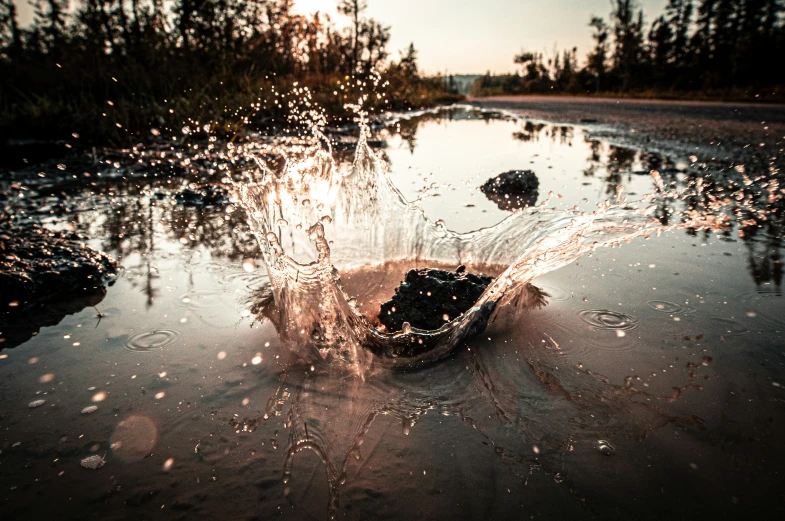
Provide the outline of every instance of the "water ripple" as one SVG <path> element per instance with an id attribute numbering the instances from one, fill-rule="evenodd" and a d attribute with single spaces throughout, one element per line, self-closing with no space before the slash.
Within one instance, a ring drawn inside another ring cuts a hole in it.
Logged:
<path id="1" fill-rule="evenodd" d="M 748 327 L 741 323 L 731 318 L 719 317 L 712 317 L 711 320 L 719 334 L 725 336 L 725 335 L 734 336 L 746 334 L 750 331 Z"/>
<path id="2" fill-rule="evenodd" d="M 646 302 L 649 307 L 658 312 L 669 314 L 692 314 L 696 312 L 696 309 L 690 306 L 684 305 L 662 300 L 650 300 Z"/>
<path id="3" fill-rule="evenodd" d="M 150 331 L 140 333 L 130 338 L 125 345 L 126 349 L 136 352 L 145 352 L 162 348 L 171 344 L 179 338 L 180 334 L 177 330 L 157 329 Z"/>
<path id="4" fill-rule="evenodd" d="M 586 323 L 595 329 L 602 330 L 608 330 L 625 331 L 637 328 L 639 320 L 636 317 L 622 313 L 606 310 L 584 310 L 579 313 L 580 318 Z"/>
<path id="5" fill-rule="evenodd" d="M 196 290 L 181 296 L 178 305 L 187 308 L 208 308 L 215 307 L 221 304 L 218 292 L 210 290 Z"/>
<path id="6" fill-rule="evenodd" d="M 539 286 L 547 295 L 547 300 L 551 302 L 563 302 L 568 301 L 573 299 L 574 297 L 573 293 L 559 287 L 547 284 Z"/>

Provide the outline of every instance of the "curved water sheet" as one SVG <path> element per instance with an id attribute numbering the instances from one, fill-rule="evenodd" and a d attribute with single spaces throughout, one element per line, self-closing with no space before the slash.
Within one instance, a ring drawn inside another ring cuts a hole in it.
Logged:
<path id="1" fill-rule="evenodd" d="M 543 204 L 516 212 L 495 226 L 463 234 L 448 231 L 442 222 L 428 219 L 416 201 L 406 202 L 389 177 L 384 160 L 368 146 L 369 129 L 363 124 L 353 164 L 344 166 L 334 162 L 328 140 L 316 129 L 312 139 L 305 139 L 281 152 L 286 160 L 277 171 L 260 162 L 258 171 L 250 172 L 236 186 L 236 194 L 248 213 L 251 224 L 259 240 L 273 290 L 275 309 L 269 312 L 284 339 L 295 342 L 307 358 L 337 357 L 366 368 L 373 360 L 384 365 L 411 365 L 438 359 L 449 353 L 462 339 L 485 328 L 497 309 L 512 302 L 532 299 L 531 280 L 567 264 L 599 246 L 609 246 L 667 229 L 651 216 L 654 207 L 644 208 L 645 201 L 602 205 L 592 213 L 550 210 Z M 462 264 L 471 272 L 491 274 L 495 278 L 472 308 L 436 330 L 424 331 L 405 324 L 400 332 L 389 332 L 377 323 L 378 303 L 387 299 L 411 267 L 456 267 Z M 709 225 L 697 218 L 678 226 L 703 227 Z"/>

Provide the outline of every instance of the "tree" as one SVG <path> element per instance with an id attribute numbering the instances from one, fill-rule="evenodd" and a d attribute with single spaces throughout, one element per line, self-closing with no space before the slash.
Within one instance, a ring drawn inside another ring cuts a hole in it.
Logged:
<path id="1" fill-rule="evenodd" d="M 65 33 L 68 7 L 68 0 L 37 0 L 34 5 L 34 19 L 35 27 L 39 29 L 41 41 L 48 53 L 52 55 L 59 55 L 61 48 L 61 44 L 65 37 Z"/>
<path id="2" fill-rule="evenodd" d="M 615 42 L 614 58 L 614 72 L 621 78 L 621 90 L 626 91 L 630 89 L 633 79 L 641 61 L 642 50 L 643 12 L 639 10 L 636 18 L 635 12 L 637 5 L 635 0 L 615 0 L 611 17 L 613 21 L 613 26 Z"/>
<path id="3" fill-rule="evenodd" d="M 354 68 L 355 71 L 359 70 L 365 74 L 369 74 L 378 64 L 386 59 L 388 55 L 386 49 L 390 36 L 390 28 L 375 20 L 370 19 L 361 21 L 359 37 L 354 41 L 359 43 L 359 47 L 362 54 L 358 57 L 359 61 Z"/>
<path id="4" fill-rule="evenodd" d="M 689 56 L 689 33 L 692 22 L 693 8 L 692 0 L 669 0 L 666 10 L 666 14 L 669 24 L 672 28 L 672 39 L 673 39 L 670 59 L 675 69 L 681 69 L 687 65 Z"/>
<path id="5" fill-rule="evenodd" d="M 673 54 L 674 40 L 674 33 L 669 21 L 663 16 L 659 16 L 652 25 L 649 35 L 649 50 L 651 69 L 654 80 L 660 84 L 666 84 L 668 81 L 673 71 L 671 60 Z"/>
<path id="6" fill-rule="evenodd" d="M 594 16 L 591 20 L 590 25 L 594 30 L 591 37 L 595 40 L 595 46 L 593 50 L 587 57 L 587 67 L 593 74 L 595 78 L 595 91 L 599 92 L 603 84 L 606 73 L 606 66 L 609 48 L 608 40 L 609 36 L 609 29 L 605 22 L 602 18 Z"/>
<path id="7" fill-rule="evenodd" d="M 399 64 L 404 73 L 408 76 L 412 77 L 417 75 L 417 52 L 412 42 L 410 44 L 405 53 L 401 53 L 401 57 Z"/>
<path id="8" fill-rule="evenodd" d="M 12 58 L 21 51 L 21 37 L 17 14 L 16 5 L 13 0 L 0 0 L 0 52 Z"/>
<path id="9" fill-rule="evenodd" d="M 352 62 L 352 69 L 356 70 L 359 63 L 359 53 L 360 47 L 359 40 L 361 28 L 360 14 L 366 10 L 368 5 L 366 0 L 339 0 L 338 5 L 338 11 L 352 19 L 353 27 Z"/>

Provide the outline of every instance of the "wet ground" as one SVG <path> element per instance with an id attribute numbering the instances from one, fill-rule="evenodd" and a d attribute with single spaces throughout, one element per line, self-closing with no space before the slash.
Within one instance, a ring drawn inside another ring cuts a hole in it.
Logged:
<path id="1" fill-rule="evenodd" d="M 463 232 L 492 225 L 510 214 L 478 189 L 485 181 L 509 169 L 532 169 L 539 179 L 539 198 L 556 207 L 589 209 L 617 195 L 620 184 L 630 199 L 658 190 L 650 171 L 657 170 L 666 186 L 683 187 L 701 177 L 714 197 L 726 192 L 748 203 L 730 214 L 727 231 L 675 231 L 596 252 L 533 281 L 550 295 L 547 306 L 500 314 L 484 333 L 465 342 L 448 358 L 428 367 L 406 371 L 381 370 L 361 377 L 344 367 L 302 361 L 295 349 L 281 341 L 268 314 L 269 283 L 242 208 L 233 204 L 185 205 L 174 194 L 193 182 L 216 181 L 248 166 L 216 157 L 185 162 L 188 151 L 143 156 L 145 168 L 124 166 L 122 154 L 69 170 L 72 161 L 12 174 L 6 204 L 50 228 L 75 230 L 89 237 L 88 244 L 118 260 L 124 269 L 96 307 L 48 305 L 49 322 L 33 324 L 28 341 L 12 342 L 8 333 L 31 325 L 6 323 L 0 355 L 0 503 L 3 519 L 54 517 L 68 519 L 272 519 L 421 519 L 641 519 L 736 518 L 785 512 L 785 448 L 780 440 L 785 424 L 785 311 L 781 286 L 782 192 L 772 172 L 723 167 L 708 156 L 672 145 L 642 148 L 622 123 L 558 125 L 488 113 L 460 109 L 404 119 L 375 133 L 397 188 L 450 230 Z M 347 273 L 347 287 L 374 302 L 382 299 L 365 280 L 395 288 L 395 264 L 361 275 Z M 655 215 L 663 222 L 676 222 L 700 201 L 662 197 Z"/>

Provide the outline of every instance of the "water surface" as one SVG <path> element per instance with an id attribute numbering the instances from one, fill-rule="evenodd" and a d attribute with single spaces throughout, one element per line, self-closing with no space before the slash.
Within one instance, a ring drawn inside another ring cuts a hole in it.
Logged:
<path id="1" fill-rule="evenodd" d="M 215 181 L 256 167 L 211 156 L 173 172 L 168 162 L 141 172 L 101 165 L 103 181 L 87 188 L 38 185 L 36 204 L 46 210 L 64 200 L 69 212 L 55 211 L 44 222 L 87 232 L 93 246 L 117 258 L 125 269 L 100 303 L 66 316 L 50 305 L 55 324 L 8 340 L 0 354 L 0 497 L 5 518 L 54 516 L 79 519 L 238 517 L 242 519 L 291 518 L 399 519 L 640 518 L 734 517 L 782 509 L 783 472 L 782 416 L 785 311 L 781 290 L 782 191 L 765 176 L 746 185 L 739 172 L 714 172 L 695 160 L 615 146 L 584 131 L 460 108 L 403 119 L 374 133 L 394 185 L 408 201 L 417 200 L 432 223 L 441 218 L 445 229 L 461 233 L 492 226 L 511 215 L 477 189 L 485 180 L 509 169 L 533 169 L 540 181 L 538 203 L 550 196 L 548 206 L 588 211 L 617 198 L 619 185 L 631 200 L 664 188 L 685 188 L 701 177 L 709 188 L 701 197 L 660 197 L 654 214 L 662 225 L 682 222 L 690 209 L 706 210 L 706 200 L 728 193 L 747 204 L 716 209 L 731 218 L 725 231 L 674 230 L 614 248 L 602 248 L 531 282 L 549 294 L 546 307 L 522 305 L 499 314 L 486 331 L 461 343 L 447 358 L 423 368 L 400 370 L 311 361 L 279 336 L 281 325 L 271 313 L 271 290 L 262 254 L 241 206 L 185 207 L 158 193 L 174 191 L 215 169 Z M 345 288 L 365 302 L 377 302 L 415 262 L 345 270 Z M 93 455 L 104 459 L 95 471 L 80 463 Z M 362 281 L 386 284 L 377 292 Z M 247 144 L 263 150 L 267 140 Z M 661 186 L 649 171 L 659 171 Z"/>

